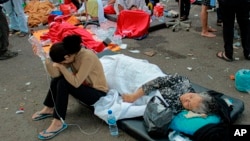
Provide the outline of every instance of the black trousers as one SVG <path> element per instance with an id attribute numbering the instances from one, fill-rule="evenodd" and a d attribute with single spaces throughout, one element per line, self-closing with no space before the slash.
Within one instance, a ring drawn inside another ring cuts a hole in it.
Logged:
<path id="1" fill-rule="evenodd" d="M 54 109 L 53 117 L 57 119 L 60 119 L 60 117 L 65 120 L 67 108 L 68 103 L 69 95 L 70 94 L 75 98 L 79 100 L 87 105 L 91 106 L 96 102 L 100 99 L 99 98 L 106 95 L 106 93 L 102 91 L 97 90 L 91 87 L 82 85 L 80 87 L 76 88 L 74 87 L 69 83 L 67 81 L 64 77 L 60 76 L 62 77 L 54 78 L 51 81 L 50 88 L 44 102 L 44 105 Z"/>
<path id="2" fill-rule="evenodd" d="M 249 31 L 249 7 L 246 1 L 244 0 L 238 0 L 240 1 L 234 0 L 227 0 L 229 1 L 224 0 L 226 1 L 220 3 L 221 5 L 222 10 L 223 28 L 223 32 L 224 46 L 225 54 L 228 58 L 232 59 L 233 57 L 233 43 L 234 33 L 234 29 L 235 17 L 239 26 L 241 38 L 241 41 L 243 49 L 243 53 L 246 58 L 250 53 L 250 46 L 248 42 Z"/>
<path id="3" fill-rule="evenodd" d="M 2 7 L 0 5 L 0 55 L 4 53 L 8 50 L 9 42 L 9 28 L 7 20 L 5 15 L 2 11 Z"/>
<path id="4" fill-rule="evenodd" d="M 190 12 L 191 4 L 190 0 L 177 0 L 175 1 L 179 3 L 177 4 L 181 4 L 179 5 L 180 7 L 180 15 L 181 17 L 184 16 L 188 17 Z"/>

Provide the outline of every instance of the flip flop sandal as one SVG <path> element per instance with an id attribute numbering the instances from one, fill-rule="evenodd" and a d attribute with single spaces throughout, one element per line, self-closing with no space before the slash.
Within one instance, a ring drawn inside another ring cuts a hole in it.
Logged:
<path id="1" fill-rule="evenodd" d="M 250 54 L 247 56 L 245 56 L 245 59 L 250 60 Z"/>
<path id="2" fill-rule="evenodd" d="M 36 117 L 32 119 L 35 121 L 41 120 L 47 118 L 54 116 L 52 114 L 48 114 L 44 113 L 45 114 L 38 112 L 36 113 Z"/>
<path id="3" fill-rule="evenodd" d="M 227 57 L 226 56 L 224 51 L 219 51 L 221 52 L 217 52 L 216 56 L 219 58 L 228 62 L 232 62 L 233 60 L 234 59 L 230 59 Z"/>
<path id="4" fill-rule="evenodd" d="M 61 128 L 56 131 L 48 132 L 45 130 L 43 132 L 44 135 L 39 134 L 38 137 L 38 138 L 42 140 L 46 140 L 50 139 L 54 137 L 63 131 L 68 127 L 68 125 L 64 123 Z M 48 136 L 43 136 L 47 134 L 48 134 L 50 135 Z"/>

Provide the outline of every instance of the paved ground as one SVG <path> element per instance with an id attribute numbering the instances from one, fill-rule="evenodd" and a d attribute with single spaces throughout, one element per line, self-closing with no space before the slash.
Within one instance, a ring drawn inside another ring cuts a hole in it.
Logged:
<path id="1" fill-rule="evenodd" d="M 200 36 L 201 27 L 199 17 L 200 6 L 194 6 L 191 11 L 190 18 L 192 21 L 192 27 L 189 32 L 183 30 L 175 32 L 168 28 L 155 31 L 149 34 L 146 39 L 139 41 L 131 39 L 124 39 L 123 42 L 128 44 L 128 48 L 119 52 L 133 57 L 145 59 L 152 63 L 158 64 L 163 71 L 170 73 L 176 73 L 187 76 L 191 79 L 191 81 L 205 87 L 222 92 L 230 96 L 243 100 L 245 103 L 245 110 L 242 116 L 235 122 L 238 124 L 250 124 L 250 108 L 249 110 L 250 95 L 245 93 L 241 93 L 236 90 L 234 86 L 234 81 L 229 79 L 229 75 L 235 73 L 240 69 L 246 68 L 249 69 L 249 61 L 244 60 L 241 49 L 235 50 L 235 56 L 241 60 L 229 63 L 215 57 L 216 52 L 222 50 L 223 43 L 221 27 L 217 27 L 218 30 L 216 38 L 205 38 Z M 47 92 L 49 84 L 46 73 L 39 58 L 33 55 L 30 44 L 27 42 L 28 37 L 21 38 L 14 36 L 10 36 L 11 49 L 19 51 L 19 56 L 10 60 L 0 61 L 0 96 L 1 100 L 0 107 L 1 118 L 0 123 L 0 138 L 4 141 L 12 141 L 16 140 L 23 141 L 31 141 L 38 140 L 36 135 L 50 124 L 50 119 L 35 122 L 31 120 L 31 115 L 42 108 L 42 102 Z M 72 125 L 61 134 L 52 140 L 59 141 L 73 140 L 78 141 L 83 140 L 100 141 L 98 140 L 108 141 L 115 140 L 132 141 L 135 139 L 120 130 L 120 137 L 114 138 L 110 136 L 107 125 L 93 115 L 91 111 L 83 107 L 72 98 L 69 103 L 66 122 L 69 124 L 77 124 L 82 128 L 82 133 L 77 126 Z M 216 27 L 216 15 L 213 11 L 209 16 L 209 22 L 211 26 Z M 150 57 L 142 53 L 149 50 L 156 51 L 156 55 Z M 23 114 L 15 114 L 20 107 L 22 104 L 25 111 Z M 128 50 L 139 50 L 141 53 L 132 53 Z M 186 68 L 191 67 L 191 71 Z"/>

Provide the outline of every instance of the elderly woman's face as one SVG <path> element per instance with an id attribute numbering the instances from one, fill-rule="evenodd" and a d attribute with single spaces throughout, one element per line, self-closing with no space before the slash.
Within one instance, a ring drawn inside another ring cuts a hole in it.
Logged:
<path id="1" fill-rule="evenodd" d="M 201 101 L 202 103 L 202 98 L 199 94 L 195 93 L 186 93 L 180 96 L 180 100 L 182 104 L 182 105 L 185 109 L 193 111 L 191 110 L 195 109 L 200 106 Z"/>

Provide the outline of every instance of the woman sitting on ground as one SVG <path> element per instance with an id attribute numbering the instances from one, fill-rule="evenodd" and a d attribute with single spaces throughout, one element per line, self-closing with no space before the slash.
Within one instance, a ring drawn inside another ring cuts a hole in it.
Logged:
<path id="1" fill-rule="evenodd" d="M 86 21 L 87 19 L 88 18 L 88 20 L 95 21 L 101 23 L 106 21 L 106 18 L 104 16 L 104 10 L 103 5 L 101 0 L 79 0 L 82 2 L 76 5 L 80 5 L 80 7 L 78 9 L 77 13 L 73 14 L 77 17 L 78 20 L 82 21 Z M 86 16 L 88 15 L 88 17 L 87 18 Z M 86 7 L 85 5 L 86 3 Z"/>
<path id="2" fill-rule="evenodd" d="M 74 15 L 76 16 L 78 20 L 83 21 L 84 21 L 88 18 L 85 16 L 89 16 L 88 19 L 90 19 L 94 21 L 98 21 L 98 5 L 97 0 L 86 0 L 86 3 L 85 1 L 85 0 L 80 0 L 81 2 L 80 4 L 81 6 Z M 85 4 L 86 4 L 87 10 L 85 8 Z M 86 12 L 87 11 L 87 14 Z"/>
<path id="3" fill-rule="evenodd" d="M 215 103 L 214 99 L 209 93 L 211 92 L 207 91 L 209 92 L 196 93 L 192 87 L 190 82 L 186 77 L 175 75 L 176 76 L 170 75 L 168 75 L 163 77 L 159 77 L 146 83 L 133 93 L 131 94 L 122 94 L 123 101 L 126 102 L 133 102 L 144 95 L 148 95 L 151 92 L 155 90 L 159 90 L 160 93 L 164 99 L 169 105 L 172 110 L 175 114 L 179 113 L 180 111 L 184 109 L 192 111 L 195 113 L 203 114 L 203 116 L 209 113 L 213 112 L 217 112 L 217 103 Z"/>
<path id="4" fill-rule="evenodd" d="M 143 10 L 144 7 L 146 7 L 146 3 L 145 0 L 116 0 L 115 5 L 114 3 L 114 8 L 116 12 L 117 15 L 119 15 L 119 13 L 123 10 L 136 10 L 138 9 Z"/>
<path id="5" fill-rule="evenodd" d="M 101 62 L 100 61 L 96 54 L 92 51 L 82 47 L 81 45 L 82 41 L 80 36 L 76 35 L 69 35 L 64 38 L 62 42 L 54 43 L 50 49 L 49 55 L 52 61 L 46 58 L 46 67 L 48 72 L 52 78 L 49 90 L 43 104 L 46 106 L 38 112 L 36 112 L 31 118 L 36 121 L 49 117 L 53 117 L 52 123 L 50 125 L 47 129 L 39 133 L 38 138 L 43 140 L 52 138 L 67 128 L 67 124 L 64 121 L 66 116 L 69 94 L 87 105 L 92 106 L 101 97 L 105 96 L 107 91 L 108 91 L 108 87 Z"/>

